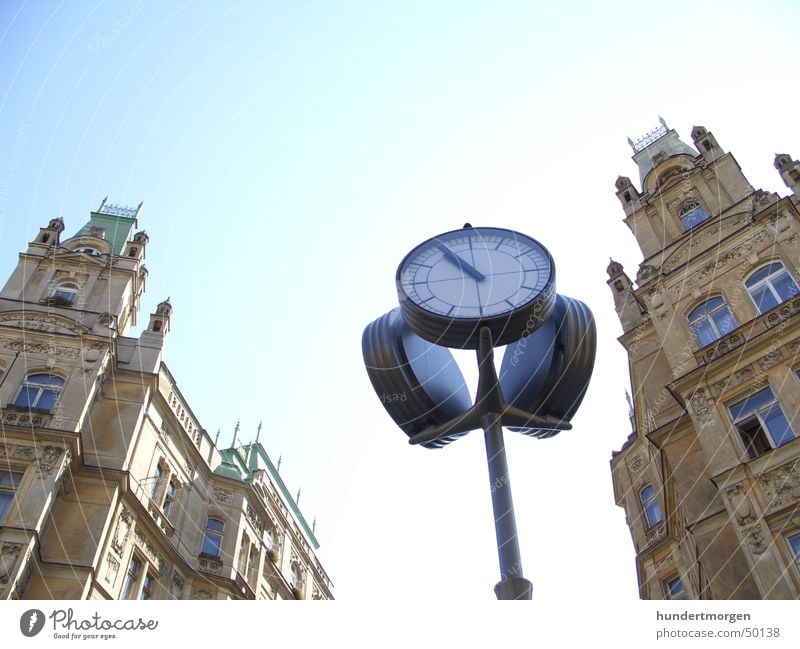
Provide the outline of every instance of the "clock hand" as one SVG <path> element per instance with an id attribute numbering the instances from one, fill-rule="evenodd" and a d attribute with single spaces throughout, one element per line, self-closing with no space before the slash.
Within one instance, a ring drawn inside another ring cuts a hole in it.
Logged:
<path id="1" fill-rule="evenodd" d="M 485 279 L 485 275 L 466 262 L 446 246 L 437 242 L 436 246 L 444 255 L 448 259 L 454 263 L 476 280 L 480 281 Z"/>

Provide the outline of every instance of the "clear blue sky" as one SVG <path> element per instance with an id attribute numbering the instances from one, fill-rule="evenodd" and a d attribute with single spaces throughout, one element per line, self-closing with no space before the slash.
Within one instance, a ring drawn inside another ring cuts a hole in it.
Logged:
<path id="1" fill-rule="evenodd" d="M 519 229 L 546 244 L 557 262 L 559 292 L 587 301 L 597 317 L 600 344 L 595 379 L 573 430 L 547 442 L 507 435 L 524 566 L 538 597 L 565 602 L 576 595 L 616 602 L 637 598 L 631 542 L 622 511 L 613 505 L 608 459 L 629 434 L 626 403 L 627 369 L 605 271 L 610 255 L 623 262 L 632 277 L 641 260 L 613 192 L 618 173 L 638 179 L 625 136 L 635 137 L 656 126 L 659 113 L 687 142 L 692 124 L 704 124 L 732 151 L 755 187 L 785 192 L 771 161 L 778 150 L 800 156 L 796 114 L 798 5 L 792 2 L 696 3 L 374 2 L 132 2 L 2 2 L 0 14 L 0 278 L 8 276 L 18 253 L 48 219 L 63 215 L 69 234 L 79 228 L 107 194 L 113 203 L 144 204 L 139 223 L 150 234 L 147 262 L 150 274 L 139 323 L 168 295 L 175 308 L 165 359 L 206 430 L 228 442 L 239 417 L 245 442 L 264 418 L 262 439 L 273 457 L 283 456 L 283 473 L 292 492 L 302 485 L 301 507 L 317 524 L 321 556 L 343 600 L 490 601 L 498 574 L 482 439 L 476 433 L 438 453 L 408 446 L 373 394 L 362 365 L 359 337 L 365 325 L 395 305 L 394 271 L 402 256 L 418 242 L 467 222 Z"/>

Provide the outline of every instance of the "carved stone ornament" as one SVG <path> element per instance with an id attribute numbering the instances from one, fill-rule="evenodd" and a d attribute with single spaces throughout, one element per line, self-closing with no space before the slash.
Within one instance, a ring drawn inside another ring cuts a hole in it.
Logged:
<path id="1" fill-rule="evenodd" d="M 688 273 L 670 288 L 670 292 L 675 301 L 682 296 L 690 293 L 695 286 L 703 287 L 709 277 L 713 278 L 719 275 L 721 270 L 733 262 L 749 256 L 756 246 L 769 238 L 769 234 L 766 230 L 762 229 L 737 247 L 726 252 L 715 256 L 714 260 L 709 262 L 696 272 Z"/>
<path id="2" fill-rule="evenodd" d="M 765 371 L 779 364 L 783 361 L 783 356 L 780 350 L 776 349 L 768 353 L 759 360 L 759 364 L 761 368 Z"/>
<path id="3" fill-rule="evenodd" d="M 2 415 L 2 424 L 9 425 L 31 427 L 42 427 L 46 426 L 49 420 L 49 416 L 40 414 L 35 414 L 28 412 L 4 411 Z"/>
<path id="4" fill-rule="evenodd" d="M 133 517 L 129 510 L 123 507 L 122 511 L 119 516 L 118 522 L 113 536 L 111 542 L 112 549 L 119 555 L 122 555 L 129 536 L 133 521 Z"/>
<path id="5" fill-rule="evenodd" d="M 765 325 L 770 328 L 790 318 L 800 312 L 800 296 L 796 296 L 789 301 L 785 302 L 778 308 L 769 313 L 765 321 Z"/>
<path id="6" fill-rule="evenodd" d="M 718 242 L 724 236 L 723 232 L 727 230 L 738 229 L 741 225 L 750 220 L 750 215 L 742 213 L 724 219 L 698 234 L 693 236 L 679 246 L 675 250 L 664 263 L 662 267 L 662 273 L 670 273 L 679 266 L 687 262 L 707 247 Z"/>
<path id="7" fill-rule="evenodd" d="M 134 530 L 134 540 L 137 545 L 158 568 L 159 574 L 163 574 L 166 567 L 166 563 L 162 558 L 153 544 L 137 526 Z"/>
<path id="8" fill-rule="evenodd" d="M 77 358 L 80 353 L 80 347 L 68 347 L 51 343 L 29 339 L 0 339 L 0 347 L 11 350 L 31 354 L 38 354 L 68 358 Z"/>
<path id="9" fill-rule="evenodd" d="M 767 511 L 772 511 L 783 507 L 800 499 L 800 459 L 793 461 L 768 472 L 760 474 L 757 478 L 767 502 Z"/>
<path id="10" fill-rule="evenodd" d="M 27 330 L 40 332 L 60 334 L 73 334 L 78 335 L 88 332 L 87 328 L 61 316 L 49 315 L 32 315 L 28 313 L 7 313 L 0 316 L 0 324 L 7 327 L 14 327 Z"/>
<path id="11" fill-rule="evenodd" d="M 315 583 L 314 582 L 312 589 L 312 600 L 321 600 L 323 599 L 321 590 L 320 590 L 319 586 Z"/>
<path id="12" fill-rule="evenodd" d="M 18 557 L 23 547 L 22 544 L 16 543 L 4 542 L 0 547 L 0 584 L 4 584 L 8 583 L 10 576 L 13 572 Z"/>
<path id="13" fill-rule="evenodd" d="M 192 592 L 191 599 L 198 600 L 209 600 L 213 599 L 212 593 L 210 591 L 198 588 L 194 588 Z"/>
<path id="14" fill-rule="evenodd" d="M 756 524 L 745 531 L 745 538 L 751 550 L 754 554 L 763 554 L 766 550 L 768 546 L 766 541 L 760 524 Z"/>
<path id="15" fill-rule="evenodd" d="M 174 571 L 172 577 L 170 588 L 170 595 L 172 599 L 177 600 L 182 600 L 183 596 L 185 581 L 183 577 L 176 571 Z"/>
<path id="16" fill-rule="evenodd" d="M 248 520 L 251 524 L 258 532 L 259 534 L 263 533 L 265 526 L 251 506 L 248 503 L 246 510 L 246 515 Z"/>
<path id="17" fill-rule="evenodd" d="M 641 284 L 657 273 L 657 267 L 653 265 L 646 264 L 641 266 L 637 274 L 637 283 Z"/>
<path id="18" fill-rule="evenodd" d="M 37 477 L 44 478 L 52 474 L 58 460 L 64 452 L 64 448 L 49 445 L 44 447 L 38 461 Z"/>
<path id="19" fill-rule="evenodd" d="M 104 312 L 99 315 L 97 321 L 99 325 L 107 327 L 112 327 L 114 323 L 114 316 L 108 312 Z"/>
<path id="20" fill-rule="evenodd" d="M 214 486 L 213 491 L 213 498 L 217 501 L 223 503 L 231 503 L 233 496 L 233 492 L 223 489 Z"/>
<path id="21" fill-rule="evenodd" d="M 692 411 L 699 419 L 704 420 L 709 417 L 713 403 L 708 396 L 703 388 L 699 388 L 692 393 L 689 400 L 690 402 Z"/>
<path id="22" fill-rule="evenodd" d="M 729 377 L 712 385 L 710 388 L 711 393 L 714 397 L 718 397 L 726 391 L 751 380 L 756 374 L 755 370 L 751 367 L 746 367 L 736 372 Z"/>
<path id="23" fill-rule="evenodd" d="M 661 523 L 655 527 L 647 530 L 647 536 L 648 544 L 652 545 L 657 543 L 666 537 L 667 532 L 666 523 Z"/>
<path id="24" fill-rule="evenodd" d="M 35 448 L 31 446 L 18 446 L 15 451 L 14 456 L 15 458 L 26 459 L 34 459 L 36 455 L 35 452 Z"/>
<path id="25" fill-rule="evenodd" d="M 720 357 L 744 344 L 746 340 L 743 334 L 739 332 L 734 332 L 715 344 L 703 354 L 704 361 L 709 362 Z"/>
<path id="26" fill-rule="evenodd" d="M 105 578 L 108 583 L 113 586 L 115 582 L 118 572 L 120 564 L 118 560 L 111 554 L 108 554 L 106 558 L 107 563 L 107 567 L 106 571 Z"/>
<path id="27" fill-rule="evenodd" d="M 644 461 L 640 455 L 637 455 L 632 458 L 630 465 L 631 470 L 635 472 L 639 471 L 642 467 L 644 465 Z"/>
<path id="28" fill-rule="evenodd" d="M 738 524 L 741 526 L 749 525 L 757 520 L 747 491 L 740 483 L 725 490 L 725 494 L 729 500 L 731 510 Z"/>
<path id="29" fill-rule="evenodd" d="M 198 567 L 200 571 L 213 574 L 220 574 L 222 570 L 222 564 L 220 561 L 205 559 L 207 558 L 201 558 L 198 562 Z"/>

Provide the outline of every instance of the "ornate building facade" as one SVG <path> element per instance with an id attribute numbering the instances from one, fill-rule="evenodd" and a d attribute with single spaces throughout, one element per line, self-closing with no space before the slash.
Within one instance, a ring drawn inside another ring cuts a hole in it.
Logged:
<path id="1" fill-rule="evenodd" d="M 332 584 L 314 553 L 318 541 L 260 442 L 221 450 L 203 429 L 161 357 L 173 310 L 168 300 L 160 303 L 139 337 L 125 336 L 135 322 L 148 274 L 143 262 L 149 239 L 144 231 L 136 232 L 138 209 L 116 207 L 104 201 L 85 226 L 62 243 L 63 219 L 51 220 L 29 244 L 0 296 L 0 599 L 332 599 Z"/>
<path id="2" fill-rule="evenodd" d="M 659 127 L 632 145 L 642 187 L 639 192 L 627 177 L 616 181 L 617 195 L 644 257 L 634 284 L 620 264 L 611 261 L 608 281 L 623 331 L 620 341 L 628 353 L 632 392 L 631 435 L 610 461 L 616 501 L 625 510 L 635 549 L 640 596 L 647 599 L 787 599 L 800 597 L 800 294 L 800 163 L 784 153 L 776 156 L 775 166 L 791 193 L 786 197 L 751 187 L 732 154 L 723 150 L 711 133 L 699 125 L 692 130 L 693 149 L 662 121 Z"/>

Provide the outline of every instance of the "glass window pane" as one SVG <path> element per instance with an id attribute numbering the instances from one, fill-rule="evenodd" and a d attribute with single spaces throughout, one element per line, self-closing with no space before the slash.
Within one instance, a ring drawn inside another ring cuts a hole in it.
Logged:
<path id="1" fill-rule="evenodd" d="M 779 446 L 793 440 L 795 436 L 790 425 L 785 416 L 782 409 L 779 404 L 776 404 L 763 414 L 764 423 L 775 446 Z"/>
<path id="2" fill-rule="evenodd" d="M 751 291 L 751 295 L 759 312 L 763 314 L 775 307 L 778 303 L 768 285 L 765 284 Z"/>
<path id="3" fill-rule="evenodd" d="M 63 386 L 64 380 L 57 376 L 45 374 L 38 374 L 34 375 L 30 375 L 26 380 L 27 383 L 44 385 L 59 386 Z"/>
<path id="4" fill-rule="evenodd" d="M 783 268 L 782 263 L 776 262 L 762 268 L 751 275 L 745 282 L 746 286 L 750 287 L 762 280 L 773 273 L 778 271 Z"/>
<path id="5" fill-rule="evenodd" d="M 800 558 L 800 534 L 796 534 L 788 538 L 788 540 L 791 548 L 794 554 L 795 558 Z"/>
<path id="6" fill-rule="evenodd" d="M 737 324 L 734 317 L 726 306 L 716 311 L 712 316 L 713 319 L 721 336 L 726 335 L 737 328 Z"/>
<path id="7" fill-rule="evenodd" d="M 48 389 L 42 389 L 38 400 L 35 404 L 35 407 L 46 410 L 52 410 L 54 407 L 58 397 L 59 391 Z"/>
<path id="8" fill-rule="evenodd" d="M 23 475 L 22 473 L 8 472 L 0 472 L 0 487 L 8 487 L 14 489 L 19 485 L 22 479 Z"/>
<path id="9" fill-rule="evenodd" d="M 764 389 L 731 406 L 730 411 L 734 421 L 738 421 L 744 416 L 757 409 L 772 402 L 775 398 L 771 388 L 764 388 Z"/>
<path id="10" fill-rule="evenodd" d="M 0 491 L 0 521 L 4 518 L 6 514 L 10 507 L 13 500 L 14 494 L 6 491 Z"/>
<path id="11" fill-rule="evenodd" d="M 221 537 L 217 535 L 207 532 L 204 536 L 201 551 L 204 554 L 212 556 L 219 556 L 221 549 Z"/>
<path id="12" fill-rule="evenodd" d="M 216 519 L 209 518 L 206 525 L 206 529 L 215 531 L 222 532 L 224 528 L 224 523 Z"/>
<path id="13" fill-rule="evenodd" d="M 783 302 L 788 300 L 798 294 L 798 286 L 790 275 L 785 271 L 778 276 L 770 281 Z"/>
<path id="14" fill-rule="evenodd" d="M 23 387 L 13 405 L 24 407 L 31 407 L 32 404 L 38 393 L 38 389 L 32 388 L 26 386 Z"/>
<path id="15" fill-rule="evenodd" d="M 717 337 L 710 324 L 707 318 L 691 326 L 699 347 L 704 347 L 714 341 Z"/>

